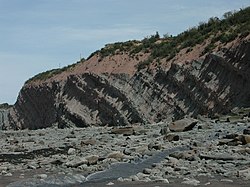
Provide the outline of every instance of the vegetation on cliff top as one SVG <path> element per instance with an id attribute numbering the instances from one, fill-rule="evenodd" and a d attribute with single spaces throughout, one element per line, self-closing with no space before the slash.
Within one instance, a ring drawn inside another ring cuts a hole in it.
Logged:
<path id="1" fill-rule="evenodd" d="M 0 104 L 0 109 L 8 109 L 12 107 L 12 105 L 10 105 L 7 103 L 4 103 Z"/>
<path id="2" fill-rule="evenodd" d="M 85 59 L 81 59 L 81 61 L 78 61 L 78 62 L 71 65 L 66 66 L 62 68 L 60 68 L 49 70 L 45 72 L 40 73 L 31 78 L 32 79 L 27 80 L 25 84 L 29 83 L 33 81 L 40 80 L 45 80 L 50 78 L 54 76 L 63 72 L 68 71 L 74 68 L 76 65 L 85 61 Z"/>
<path id="3" fill-rule="evenodd" d="M 91 54 L 89 58 L 98 53 L 102 58 L 107 56 L 121 53 L 125 52 L 129 53 L 132 57 L 139 53 L 150 53 L 149 59 L 148 59 L 143 62 L 139 63 L 138 68 L 139 69 L 143 68 L 150 64 L 154 59 L 159 59 L 166 58 L 166 60 L 172 59 L 181 49 L 188 48 L 187 52 L 191 51 L 194 46 L 198 44 L 202 44 L 206 39 L 210 38 L 211 40 L 203 52 L 204 55 L 209 52 L 216 47 L 216 43 L 219 42 L 224 44 L 229 42 L 233 40 L 237 37 L 247 37 L 250 33 L 250 7 L 238 11 L 228 12 L 224 14 L 222 19 L 215 17 L 210 18 L 207 22 L 202 22 L 197 26 L 189 29 L 183 32 L 176 36 L 172 36 L 165 34 L 161 39 L 157 31 L 155 35 L 153 35 L 145 38 L 141 41 L 130 41 L 122 43 L 121 42 L 107 45 L 103 48 Z"/>
<path id="4" fill-rule="evenodd" d="M 127 53 L 132 57 L 136 57 L 137 53 L 150 53 L 149 57 L 146 61 L 141 61 L 137 66 L 138 70 L 145 68 L 152 62 L 155 60 L 166 58 L 167 61 L 173 58 L 181 49 L 188 48 L 186 52 L 192 51 L 194 46 L 198 44 L 202 44 L 205 40 L 211 38 L 210 43 L 206 47 L 202 53 L 205 54 L 211 52 L 216 46 L 217 42 L 223 43 L 227 43 L 233 40 L 238 37 L 247 37 L 250 33 L 250 7 L 247 8 L 232 12 L 227 12 L 224 14 L 222 19 L 215 17 L 210 18 L 207 22 L 202 22 L 197 26 L 189 29 L 183 32 L 176 36 L 166 34 L 161 38 L 157 31 L 155 35 L 153 35 L 145 38 L 141 41 L 134 40 L 125 42 L 119 42 L 112 44 L 108 44 L 103 48 L 91 54 L 88 59 L 97 54 L 100 56 L 100 60 L 105 57 L 111 55 Z M 41 73 L 28 80 L 26 83 L 37 80 L 45 80 L 54 76 L 55 75 L 73 68 L 77 64 L 74 64 L 63 68 L 55 69 Z"/>

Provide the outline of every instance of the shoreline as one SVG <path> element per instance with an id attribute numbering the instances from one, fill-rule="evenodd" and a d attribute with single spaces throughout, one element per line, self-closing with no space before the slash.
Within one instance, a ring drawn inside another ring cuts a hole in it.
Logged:
<path id="1" fill-rule="evenodd" d="M 120 180 L 113 182 L 118 185 L 129 185 L 131 181 L 146 185 L 153 184 L 160 182 L 165 185 L 169 181 L 172 186 L 176 180 L 178 184 L 187 183 L 193 183 L 194 185 L 203 184 L 201 176 L 204 176 L 211 181 L 213 181 L 213 177 L 222 179 L 231 186 L 235 184 L 240 185 L 250 184 L 250 144 L 246 142 L 250 136 L 242 133 L 245 132 L 249 125 L 249 121 L 231 122 L 223 121 L 219 122 L 209 119 L 198 120 L 194 126 L 193 121 L 184 119 L 178 123 L 183 123 L 189 129 L 175 132 L 169 130 L 169 123 L 165 122 L 127 127 L 98 127 L 59 129 L 55 128 L 42 129 L 38 130 L 8 131 L 1 131 L 0 145 L 2 145 L 0 155 L 0 183 L 6 184 L 23 178 L 25 179 L 29 178 L 39 184 L 40 179 L 49 182 L 57 181 L 62 185 L 75 183 L 74 186 L 79 186 L 77 183 L 86 181 L 86 176 L 92 176 L 93 182 L 96 178 L 113 181 L 114 177 Z M 215 181 L 214 185 L 222 183 L 220 181 Z M 94 183 L 93 185 L 103 185 L 103 183 Z M 187 149 L 180 149 L 180 147 L 187 147 Z M 140 181 L 146 181 L 150 183 L 144 183 Z"/>
<path id="2" fill-rule="evenodd" d="M 184 187 L 197 186 L 206 187 L 204 186 L 213 187 L 247 187 L 250 185 L 250 181 L 248 180 L 244 180 L 233 178 L 235 179 L 231 179 L 220 176 L 217 176 L 213 177 L 198 177 L 194 180 L 200 181 L 200 183 L 196 185 L 195 183 L 185 184 L 182 182 L 186 180 L 184 180 L 180 178 L 169 178 L 168 181 L 170 183 L 153 181 L 148 182 L 142 181 L 127 181 L 121 182 L 117 180 L 109 180 L 98 182 L 91 181 L 87 181 L 82 183 L 69 184 L 63 185 L 48 185 L 50 184 L 39 185 L 39 187 L 46 186 L 57 186 L 78 187 L 99 187 L 108 186 L 127 187 L 134 186 L 155 187 L 157 186 L 162 187 Z M 22 176 L 25 178 L 19 178 L 21 173 L 24 173 L 22 172 L 16 172 L 18 173 L 14 173 L 12 177 L 6 177 L 0 176 L 0 187 L 12 186 L 15 182 L 21 181 L 23 180 L 24 181 L 32 178 L 27 177 L 26 179 L 27 174 Z M 35 171 L 36 175 L 37 174 L 45 173 L 40 170 Z M 19 185 L 23 187 L 26 185 Z M 32 172 L 28 174 L 30 174 L 34 172 L 33 170 Z"/>

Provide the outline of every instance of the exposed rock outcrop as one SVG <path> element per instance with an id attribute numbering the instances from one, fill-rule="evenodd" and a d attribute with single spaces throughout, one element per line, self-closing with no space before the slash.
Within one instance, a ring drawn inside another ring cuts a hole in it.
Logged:
<path id="1" fill-rule="evenodd" d="M 236 47 L 207 55 L 204 60 L 198 59 L 186 64 L 172 63 L 171 67 L 166 69 L 162 67 L 155 70 L 146 69 L 138 71 L 131 75 L 123 73 L 96 73 L 85 71 L 79 73 L 79 67 L 77 66 L 63 78 L 53 77 L 48 80 L 37 83 L 29 83 L 22 88 L 16 103 L 10 112 L 10 118 L 11 128 L 20 129 L 26 128 L 33 129 L 48 127 L 55 124 L 62 128 L 72 125 L 79 127 L 86 127 L 92 125 L 108 125 L 113 126 L 134 124 L 135 123 L 151 123 L 173 118 L 178 119 L 187 115 L 196 116 L 199 114 L 212 116 L 217 113 L 227 113 L 235 107 L 245 107 L 250 106 L 250 83 L 249 79 L 250 71 L 249 61 L 250 57 L 250 42 L 244 41 Z"/>
<path id="2" fill-rule="evenodd" d="M 10 126 L 9 122 L 9 118 L 10 108 L 0 108 L 0 130 L 3 130 Z"/>

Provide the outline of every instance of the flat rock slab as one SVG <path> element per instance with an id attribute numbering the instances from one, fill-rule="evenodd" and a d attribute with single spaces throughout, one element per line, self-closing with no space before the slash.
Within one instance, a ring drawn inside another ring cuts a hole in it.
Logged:
<path id="1" fill-rule="evenodd" d="M 234 160 L 244 160 L 244 158 L 240 157 L 234 157 L 226 154 L 214 155 L 209 155 L 201 154 L 198 156 L 202 159 L 211 160 L 221 160 L 225 161 Z"/>
<path id="2" fill-rule="evenodd" d="M 111 129 L 111 133 L 114 134 L 119 134 L 128 135 L 132 135 L 134 132 L 134 128 L 132 127 L 118 127 Z"/>
<path id="3" fill-rule="evenodd" d="M 169 126 L 169 130 L 173 132 L 182 132 L 192 130 L 194 127 L 198 122 L 197 120 L 187 118 L 183 118 L 185 119 L 178 120 L 174 122 L 172 122 Z"/>

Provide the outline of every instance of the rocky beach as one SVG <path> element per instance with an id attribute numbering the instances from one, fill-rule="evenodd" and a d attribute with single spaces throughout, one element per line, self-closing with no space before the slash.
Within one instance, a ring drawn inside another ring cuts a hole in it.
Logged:
<path id="1" fill-rule="evenodd" d="M 110 185 L 126 185 L 141 184 L 155 186 L 159 185 L 168 186 L 174 185 L 178 186 L 193 185 L 209 186 L 218 185 L 245 186 L 249 185 L 250 173 L 250 119 L 248 114 L 225 116 L 214 119 L 205 118 L 201 117 L 197 119 L 186 118 L 173 122 L 169 121 L 145 125 L 137 124 L 125 127 L 98 127 L 57 129 L 57 127 L 36 130 L 6 131 L 1 131 L 0 179 L 7 187 L 28 186 L 88 186 L 101 184 Z"/>
<path id="2" fill-rule="evenodd" d="M 0 105 L 0 187 L 47 187 L 56 186 L 60 187 L 103 186 L 146 186 L 150 187 L 165 186 L 202 186 L 219 187 L 223 186 L 236 187 L 250 186 L 250 48 L 250 7 L 238 11 L 226 13 L 222 19 L 215 17 L 175 36 L 166 35 L 161 38 L 158 32 L 140 41 L 134 40 L 109 44 L 93 53 L 86 59 L 82 58 L 74 64 L 40 73 L 26 81 L 19 93 L 17 100 L 12 106 L 6 103 Z"/>

